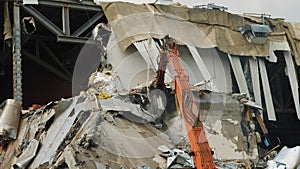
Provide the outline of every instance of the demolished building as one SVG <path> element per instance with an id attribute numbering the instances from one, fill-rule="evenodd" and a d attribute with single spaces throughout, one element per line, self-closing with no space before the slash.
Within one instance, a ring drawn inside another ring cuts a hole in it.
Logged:
<path id="1" fill-rule="evenodd" d="M 47 1 L 41 0 L 34 3 L 30 1 L 19 2 L 22 11 L 36 20 L 32 34 L 28 35 L 29 44 L 34 43 L 43 48 L 54 58 L 56 54 L 48 46 L 37 40 L 44 34 L 52 33 L 59 43 L 96 43 L 96 45 L 83 45 L 73 68 L 72 86 L 74 95 L 78 95 L 80 91 L 86 91 L 77 96 L 41 107 L 32 111 L 22 111 L 17 140 L 2 141 L 1 166 L 7 166 L 37 168 L 63 167 L 68 168 L 121 168 L 166 167 L 167 160 L 159 155 L 159 146 L 164 145 L 170 148 L 181 148 L 189 151 L 189 143 L 180 117 L 177 112 L 174 93 L 168 96 L 168 107 L 174 107 L 162 113 L 163 118 L 154 118 L 142 110 L 143 106 L 140 101 L 131 101 L 133 96 L 142 98 L 146 94 L 143 90 L 153 79 L 158 67 L 158 60 L 163 38 L 168 35 L 177 41 L 181 60 L 189 78 L 205 127 L 209 142 L 216 160 L 241 160 L 244 166 L 254 166 L 251 162 L 263 157 L 278 144 L 292 146 L 299 145 L 299 121 L 300 117 L 299 96 L 299 24 L 286 22 L 280 19 L 237 15 L 214 9 L 198 9 L 170 5 L 144 4 L 140 5 L 120 2 L 95 4 L 90 1 L 76 2 L 70 1 L 56 1 L 52 4 Z M 68 8 L 73 9 L 90 10 L 95 16 L 76 29 L 68 29 Z M 247 107 L 253 103 L 259 107 L 259 116 L 266 128 L 265 130 L 257 119 L 253 131 L 249 133 L 243 124 L 246 117 L 243 113 Z M 79 36 L 89 31 L 100 22 L 108 23 L 110 31 L 108 42 L 102 43 L 103 36 L 100 32 L 100 39 Z M 44 11 L 42 5 L 62 8 L 63 29 L 58 28 L 53 21 L 46 20 L 51 10 Z M 88 78 L 99 66 L 100 62 L 110 66 L 108 73 L 97 72 L 88 88 Z M 173 78 L 174 72 L 169 67 L 166 71 L 165 81 L 170 90 L 174 90 Z M 22 54 L 42 65 L 46 65 L 41 58 L 34 58 L 31 50 L 25 46 Z M 64 73 L 57 72 L 55 68 L 47 66 L 49 70 L 65 79 L 68 71 L 62 63 L 55 61 Z M 100 53 L 105 49 L 106 58 L 97 55 L 89 56 L 91 49 Z M 114 83 L 106 86 L 98 82 Z M 242 101 L 241 97 L 255 102 Z M 257 36 L 261 44 L 255 44 Z M 69 49 L 69 44 L 61 47 Z M 105 48 L 98 49 L 106 43 Z M 46 30 L 35 32 L 46 28 Z"/>

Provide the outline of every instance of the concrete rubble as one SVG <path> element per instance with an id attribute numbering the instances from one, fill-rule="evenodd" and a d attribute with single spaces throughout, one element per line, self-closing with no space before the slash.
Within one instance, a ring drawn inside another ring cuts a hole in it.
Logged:
<path id="1" fill-rule="evenodd" d="M 285 146 L 281 149 L 273 160 L 269 160 L 267 169 L 279 169 L 283 168 L 288 169 L 298 168 L 300 164 L 300 146 L 292 147 L 294 148 L 289 148 Z"/>
<path id="2" fill-rule="evenodd" d="M 1 166 L 14 166 L 14 168 L 48 168 L 52 167 L 57 168 L 99 168 L 99 166 L 109 166 L 112 168 L 120 168 L 122 165 L 124 168 L 149 166 L 151 168 L 155 168 L 159 165 L 151 159 L 158 153 L 157 147 L 161 145 L 166 145 L 170 147 L 174 147 L 171 143 L 168 136 L 161 132 L 152 125 L 135 122 L 125 119 L 126 115 L 123 115 L 113 108 L 108 110 L 102 109 L 102 101 L 98 100 L 94 95 L 88 94 L 89 95 L 77 96 L 69 99 L 65 99 L 54 104 L 50 107 L 46 106 L 36 110 L 27 112 L 23 114 L 20 122 L 20 130 L 15 141 L 11 141 L 7 147 L 3 147 Z M 126 113 L 130 113 L 130 106 L 128 106 Z M 142 113 L 142 111 L 134 113 Z M 17 151 L 17 154 L 13 152 Z"/>
<path id="3" fill-rule="evenodd" d="M 5 146 L 2 143 L 1 166 L 11 166 L 15 168 L 96 168 L 194 168 L 194 163 L 190 153 L 190 149 L 185 130 L 176 109 L 170 110 L 159 118 L 143 109 L 148 109 L 142 103 L 132 99 L 133 95 L 137 97 L 145 94 L 144 88 L 138 88 L 128 93 L 111 92 L 108 97 L 98 97 L 99 92 L 109 92 L 110 84 L 100 90 L 96 90 L 92 87 L 78 96 L 49 103 L 43 107 L 38 106 L 29 111 L 22 111 L 19 131 L 15 140 L 7 141 Z M 209 122 L 215 115 L 210 115 L 206 120 L 206 127 L 210 142 L 215 153 L 215 163 L 220 168 L 236 168 L 253 167 L 257 161 L 257 144 L 253 137 L 247 138 L 251 132 L 244 135 L 239 125 L 243 120 L 243 115 L 226 114 L 214 123 L 217 127 L 211 127 Z M 199 102 L 204 112 L 203 118 L 205 119 L 207 106 L 220 106 L 220 100 L 223 96 L 203 92 Z M 246 100 L 241 104 L 230 96 L 226 96 L 228 100 L 225 104 L 225 111 L 240 112 L 240 107 L 247 106 L 257 107 L 254 103 Z M 280 163 L 275 159 L 268 162 L 269 166 L 273 163 Z M 147 96 L 141 98 L 149 104 Z M 112 83 L 111 80 L 105 83 Z M 235 134 L 232 130 L 237 130 Z"/>
<path id="4" fill-rule="evenodd" d="M 88 78 L 88 89 L 75 96 L 57 101 L 52 101 L 45 105 L 34 105 L 27 110 L 22 110 L 18 101 L 9 99 L 0 106 L 0 168 L 69 168 L 74 169 L 135 168 L 139 169 L 168 168 L 195 168 L 193 155 L 176 98 L 175 87 L 170 70 L 166 70 L 166 91 L 154 90 L 150 84 L 151 78 L 158 66 L 156 62 L 160 47 L 159 43 L 162 36 L 168 33 L 169 25 L 181 25 L 179 36 L 184 40 L 179 47 L 185 57 L 185 66 L 190 64 L 188 74 L 191 78 L 192 94 L 195 99 L 213 155 L 216 166 L 222 169 L 264 168 L 273 169 L 291 169 L 300 167 L 300 146 L 289 148 L 285 146 L 280 151 L 280 141 L 270 139 L 268 129 L 265 124 L 263 110 L 267 109 L 269 119 L 276 120 L 274 108 L 271 95 L 269 84 L 264 57 L 269 56 L 269 50 L 273 49 L 266 44 L 267 36 L 260 40 L 261 46 L 249 44 L 235 28 L 245 22 L 240 16 L 231 14 L 224 15 L 225 11 L 215 11 L 214 16 L 198 20 L 204 14 L 209 15 L 207 11 L 194 9 L 176 8 L 174 15 L 186 20 L 156 14 L 163 12 L 170 12 L 173 7 L 152 4 L 139 9 L 136 4 L 101 2 L 105 14 L 113 29 L 102 23 L 97 25 L 93 32 L 93 40 L 98 41 L 97 47 L 102 49 L 100 67 Z M 269 19 L 270 24 L 274 24 L 274 33 L 268 37 L 274 46 L 278 39 L 284 44 L 288 43 L 285 35 L 279 34 L 284 28 L 281 19 Z M 226 56 L 215 60 L 210 55 L 206 58 L 200 55 L 200 48 L 213 48 L 218 47 Z M 31 16 L 22 21 L 26 24 L 27 35 L 36 32 L 35 21 Z M 212 44 L 203 44 L 198 41 L 203 35 L 190 33 L 189 28 L 193 33 L 201 30 L 206 33 Z M 140 26 L 129 29 L 137 19 L 126 16 L 134 12 L 138 13 L 138 21 L 143 22 Z M 145 32 L 149 28 L 148 24 L 152 25 L 155 32 L 151 38 Z M 105 28 L 105 39 L 97 36 L 100 28 Z M 254 18 L 250 17 L 245 20 L 250 25 L 257 22 Z M 238 57 L 244 55 L 261 56 L 257 59 Z M 296 74 L 289 74 L 291 81 L 296 82 Z M 128 7 L 128 13 L 116 9 Z M 235 43 L 242 44 L 242 50 L 236 47 Z M 149 18 L 150 23 L 144 23 L 144 17 Z M 283 57 L 289 57 L 292 53 L 286 52 Z M 153 57 L 148 53 L 153 46 Z M 295 73 L 294 69 L 289 69 L 287 73 Z M 201 73 L 193 73 L 198 67 Z M 133 79 L 129 79 L 129 74 L 134 74 Z M 129 33 L 142 32 L 134 36 Z M 294 61 L 286 59 L 287 64 Z M 215 67 L 207 65 L 211 62 Z M 136 65 L 131 67 L 133 60 Z M 121 37 L 122 41 L 115 42 Z M 299 65 L 299 56 L 296 61 Z M 147 81 L 144 80 L 147 72 Z M 295 89 L 294 96 L 298 95 Z M 173 36 L 179 32 L 174 31 Z M 265 97 L 260 97 L 263 92 Z M 147 71 L 143 70 L 148 66 Z M 136 73 L 141 70 L 141 74 Z"/>

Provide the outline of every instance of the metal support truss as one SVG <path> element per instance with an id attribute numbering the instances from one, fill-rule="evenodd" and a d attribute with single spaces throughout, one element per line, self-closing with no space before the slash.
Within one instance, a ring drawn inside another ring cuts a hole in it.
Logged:
<path id="1" fill-rule="evenodd" d="M 46 28 L 57 37 L 57 42 L 72 43 L 94 43 L 93 41 L 89 40 L 89 38 L 82 36 L 81 35 L 104 16 L 103 12 L 100 6 L 88 1 L 82 1 L 82 3 L 78 3 L 73 1 L 66 0 L 62 1 L 56 0 L 52 1 L 44 0 L 39 0 L 39 5 L 41 5 L 61 8 L 62 10 L 62 30 L 36 9 L 31 5 L 22 5 L 23 9 L 29 14 L 31 15 Z M 94 16 L 81 26 L 73 33 L 71 33 L 70 18 L 70 9 L 89 11 L 98 11 L 98 13 L 94 15 Z"/>
<path id="2" fill-rule="evenodd" d="M 61 29 L 59 28 L 47 18 L 42 14 L 34 8 L 31 6 L 24 5 L 22 6 L 25 11 L 29 14 L 31 15 L 44 26 L 50 31 L 54 34 L 57 35 L 62 35 L 64 34 L 63 31 L 59 30 Z"/>
<path id="3" fill-rule="evenodd" d="M 65 6 L 62 8 L 62 19 L 63 25 L 62 23 L 63 29 L 63 33 L 67 35 L 70 35 L 70 21 L 69 17 L 70 19 L 69 12 L 69 7 Z"/>
<path id="4" fill-rule="evenodd" d="M 56 0 L 38 0 L 38 5 L 34 5 L 24 4 L 19 0 L 14 0 L 14 14 L 13 45 L 12 51 L 13 53 L 13 80 L 14 98 L 22 104 L 22 79 L 21 60 L 22 62 L 21 53 L 21 48 L 22 44 L 21 39 L 20 11 L 20 6 L 23 11 L 31 16 L 48 30 L 56 37 L 56 41 L 60 42 L 77 44 L 88 43 L 94 43 L 94 41 L 88 37 L 85 37 L 84 34 L 87 30 L 97 23 L 104 15 L 101 6 L 96 4 L 91 1 Z M 36 48 L 35 55 L 25 50 L 22 51 L 23 55 L 34 62 L 42 66 L 47 69 L 54 74 L 68 82 L 71 83 L 71 73 L 66 69 L 62 63 L 54 53 L 45 44 L 38 40 L 35 45 Z M 81 11 L 97 13 L 86 22 L 77 29 L 72 29 L 70 22 L 70 10 L 81 10 Z M 53 7 L 61 9 L 62 29 L 54 23 L 38 10 L 40 6 Z M 48 64 L 46 61 L 39 57 L 41 47 L 47 52 L 51 58 L 58 66 L 58 67 Z M 24 39 L 23 44 L 25 44 L 28 40 L 33 38 L 36 35 L 33 35 Z M 52 38 L 51 37 L 47 37 L 46 41 Z M 73 33 L 71 30 L 75 30 Z"/>
<path id="5" fill-rule="evenodd" d="M 93 44 L 96 42 L 90 38 L 84 37 L 67 36 L 57 36 L 57 42 L 73 43 L 75 44 L 82 43 L 86 43 Z"/>
<path id="6" fill-rule="evenodd" d="M 76 3 L 75 1 L 67 0 L 59 1 L 61 0 L 39 0 L 39 5 L 42 5 L 54 7 L 64 7 L 66 6 L 72 9 L 80 10 L 93 11 L 102 11 L 101 7 L 99 5 L 95 5 L 93 2 L 85 1 L 81 1 L 79 4 L 78 2 Z"/>
<path id="7" fill-rule="evenodd" d="M 80 35 L 94 24 L 104 15 L 103 12 L 99 12 L 95 15 L 87 22 L 75 31 L 72 35 L 75 36 L 80 36 Z"/>

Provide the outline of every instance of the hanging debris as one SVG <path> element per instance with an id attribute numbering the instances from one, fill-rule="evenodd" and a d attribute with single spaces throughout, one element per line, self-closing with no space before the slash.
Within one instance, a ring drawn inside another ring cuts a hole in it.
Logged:
<path id="1" fill-rule="evenodd" d="M 25 17 L 22 19 L 23 29 L 25 34 L 28 35 L 33 34 L 36 30 L 36 26 L 35 21 L 33 17 Z"/>

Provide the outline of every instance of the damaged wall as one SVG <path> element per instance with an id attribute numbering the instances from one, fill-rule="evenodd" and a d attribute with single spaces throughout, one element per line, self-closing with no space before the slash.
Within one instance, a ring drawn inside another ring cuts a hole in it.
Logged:
<path id="1" fill-rule="evenodd" d="M 287 29 L 283 20 L 279 19 L 265 18 L 269 26 L 272 30 L 272 33 L 268 35 L 268 41 L 264 44 L 259 44 L 248 43 L 244 36 L 236 29 L 247 24 L 263 24 L 261 18 L 249 16 L 240 16 L 217 10 L 196 9 L 152 4 L 146 4 L 140 5 L 120 2 L 114 3 L 109 3 L 103 2 L 101 4 L 120 46 L 123 51 L 137 41 L 153 38 L 159 39 L 163 37 L 167 34 L 174 38 L 181 44 L 188 45 L 190 52 L 193 47 L 204 48 L 211 48 L 215 47 L 219 50 L 227 54 L 239 88 L 239 92 L 246 93 L 249 98 L 251 93 L 255 93 L 254 99 L 262 104 L 260 96 L 259 83 L 255 79 L 254 90 L 249 80 L 252 76 L 245 77 L 243 69 L 240 62 L 240 57 L 254 58 L 259 60 L 260 71 L 253 71 L 261 74 L 262 80 L 264 96 L 269 120 L 276 120 L 275 113 L 272 101 L 272 95 L 269 91 L 269 87 L 267 72 L 264 65 L 267 61 L 277 63 L 277 57 L 274 53 L 275 50 L 294 51 L 296 62 L 298 57 L 297 50 L 297 24 L 292 24 L 286 23 L 291 29 Z M 225 58 L 221 58 L 223 66 L 216 65 L 210 66 L 218 62 L 205 63 L 205 58 L 199 50 L 196 54 L 200 60 L 194 57 L 194 61 L 190 63 L 191 70 L 195 71 L 194 64 L 195 60 L 202 75 L 206 75 L 205 80 L 209 77 L 214 76 L 211 81 L 215 81 L 212 86 L 217 93 L 216 87 L 220 88 L 222 92 L 231 92 L 230 76 L 222 74 L 219 79 L 216 73 L 223 68 L 224 72 L 228 72 L 229 67 Z M 299 96 L 299 91 L 297 87 L 292 87 L 296 107 L 297 115 L 300 112 L 298 104 Z M 190 55 L 185 50 L 181 50 L 182 56 L 186 55 L 186 60 L 188 63 Z M 221 83 L 223 85 L 221 78 L 225 79 L 225 88 L 217 86 Z M 196 75 L 198 82 L 204 81 L 200 76 Z M 209 64 L 208 69 L 201 70 L 205 68 L 201 65 Z M 260 59 L 260 56 L 264 56 L 266 60 Z M 293 79 L 295 79 L 295 73 L 293 73 Z M 186 70 L 190 69 L 185 65 Z M 289 48 L 289 43 L 293 48 Z M 288 65 L 295 66 L 293 63 Z M 138 25 L 133 28 L 132 25 Z M 251 63 L 252 69 L 254 64 Z M 212 66 L 214 70 L 211 72 Z M 290 54 L 289 57 L 294 57 Z"/>

